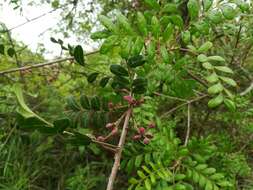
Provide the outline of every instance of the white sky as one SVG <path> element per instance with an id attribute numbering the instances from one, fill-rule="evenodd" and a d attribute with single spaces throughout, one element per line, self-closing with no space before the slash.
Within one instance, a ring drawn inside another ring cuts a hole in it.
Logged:
<path id="1" fill-rule="evenodd" d="M 49 28 L 55 27 L 57 23 L 60 18 L 58 10 L 54 12 L 46 15 L 37 20 L 31 22 L 27 24 L 12 30 L 12 35 L 15 40 L 21 41 L 27 45 L 28 45 L 28 48 L 35 52 L 39 43 L 44 44 L 46 49 L 50 52 L 45 55 L 46 58 L 51 59 L 54 57 L 59 56 L 61 50 L 59 45 L 55 44 L 50 41 L 51 36 L 50 31 L 45 32 L 42 36 L 39 35 Z M 24 6 L 22 14 L 21 16 L 19 11 L 13 10 L 11 6 L 10 6 L 5 1 L 0 8 L 0 22 L 4 23 L 8 28 L 14 27 L 27 21 L 27 19 L 31 19 L 38 16 L 48 12 L 53 9 L 49 5 L 45 5 L 37 7 L 34 6 L 30 7 Z M 64 42 L 72 44 L 77 44 L 74 38 L 70 39 L 64 39 Z M 83 47 L 88 51 L 92 48 L 87 47 Z M 55 38 L 59 37 L 54 35 Z"/>

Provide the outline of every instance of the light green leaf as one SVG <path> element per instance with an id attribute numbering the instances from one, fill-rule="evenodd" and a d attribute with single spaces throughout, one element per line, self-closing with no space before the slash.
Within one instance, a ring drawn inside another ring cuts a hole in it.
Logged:
<path id="1" fill-rule="evenodd" d="M 208 61 L 214 61 L 221 62 L 225 62 L 225 59 L 220 56 L 209 56 L 208 59 Z"/>
<path id="2" fill-rule="evenodd" d="M 149 179 L 147 178 L 144 182 L 145 186 L 147 190 L 151 190 L 152 186 L 151 188 L 151 183 Z"/>
<path id="3" fill-rule="evenodd" d="M 213 183 L 212 185 L 211 181 L 207 180 L 206 187 L 205 185 L 205 190 L 213 190 Z"/>
<path id="4" fill-rule="evenodd" d="M 197 0 L 189 0 L 187 4 L 188 9 L 191 19 L 192 20 L 196 20 L 194 19 L 198 18 L 199 10 L 199 1 Z"/>
<path id="5" fill-rule="evenodd" d="M 230 5 L 223 5 L 222 8 L 222 12 L 225 18 L 229 20 L 231 20 L 235 18 L 237 13 L 235 9 Z"/>
<path id="6" fill-rule="evenodd" d="M 208 88 L 208 93 L 211 94 L 216 94 L 222 92 L 224 88 L 222 84 L 220 83 L 218 83 Z"/>
<path id="7" fill-rule="evenodd" d="M 210 83 L 215 83 L 219 81 L 219 78 L 215 72 L 212 73 L 212 74 L 206 77 L 206 80 Z"/>
<path id="8" fill-rule="evenodd" d="M 223 66 L 215 66 L 215 69 L 223 72 L 233 74 L 233 69 L 232 71 L 229 67 Z"/>
<path id="9" fill-rule="evenodd" d="M 203 53 L 207 51 L 211 48 L 212 48 L 213 45 L 211 41 L 210 43 L 209 41 L 201 45 L 199 49 L 198 50 L 199 53 Z"/>
<path id="10" fill-rule="evenodd" d="M 231 111 L 235 111 L 236 109 L 236 104 L 231 100 L 226 98 L 224 101 L 225 106 Z"/>
<path id="11" fill-rule="evenodd" d="M 234 87 L 238 86 L 237 85 L 237 83 L 232 79 L 228 77 L 219 76 L 220 80 L 221 79 L 228 84 Z"/>
<path id="12" fill-rule="evenodd" d="M 145 36 L 146 36 L 148 32 L 147 29 L 147 22 L 144 16 L 141 12 L 138 12 L 137 15 L 137 21 L 138 25 L 137 25 L 140 32 Z"/>
<path id="13" fill-rule="evenodd" d="M 210 70 L 212 70 L 214 68 L 212 64 L 208 62 L 204 62 L 202 65 L 205 69 Z"/>
<path id="14" fill-rule="evenodd" d="M 156 16 L 153 16 L 151 20 L 151 25 L 152 33 L 155 38 L 158 38 L 160 34 L 160 27 L 161 29 L 159 21 Z"/>
<path id="15" fill-rule="evenodd" d="M 171 36 L 173 32 L 173 25 L 170 23 L 169 23 L 163 33 L 163 39 L 165 42 L 170 39 Z"/>
<path id="16" fill-rule="evenodd" d="M 197 60 L 200 62 L 207 62 L 208 60 L 207 56 L 203 54 L 199 54 L 201 55 L 198 55 Z"/>
<path id="17" fill-rule="evenodd" d="M 169 3 L 165 4 L 165 5 L 162 10 L 163 12 L 168 13 L 177 13 L 178 12 L 177 5 L 174 3 Z"/>
<path id="18" fill-rule="evenodd" d="M 210 100 L 209 99 L 208 105 L 211 109 L 212 108 L 216 107 L 222 103 L 223 101 L 223 96 L 224 95 L 220 94 L 218 96 Z"/>
<path id="19" fill-rule="evenodd" d="M 111 20 L 107 17 L 103 15 L 99 15 L 99 17 L 98 18 L 102 25 L 110 31 L 112 32 L 116 32 L 116 27 Z"/>

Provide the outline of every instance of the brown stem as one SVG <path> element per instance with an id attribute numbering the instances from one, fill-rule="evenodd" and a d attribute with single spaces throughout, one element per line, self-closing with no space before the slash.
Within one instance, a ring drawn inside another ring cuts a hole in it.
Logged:
<path id="1" fill-rule="evenodd" d="M 129 120 L 132 112 L 132 108 L 130 107 L 126 113 L 126 114 L 122 131 L 118 146 L 119 148 L 117 152 L 115 154 L 114 162 L 108 182 L 106 190 L 113 190 L 113 186 L 117 173 L 118 170 L 120 165 L 121 156 L 125 141 L 127 133 L 128 126 L 129 124 Z"/>
<path id="2" fill-rule="evenodd" d="M 11 73 L 15 72 L 28 70 L 36 68 L 44 67 L 49 65 L 58 64 L 65 61 L 71 61 L 75 58 L 71 57 L 67 57 L 69 58 L 63 58 L 47 62 L 43 63 L 36 64 L 28 66 L 26 66 L 19 68 L 15 68 L 3 71 L 0 71 L 0 75 L 8 74 Z M 84 55 L 87 56 L 97 53 L 99 51 L 95 51 L 93 52 L 91 52 Z"/>
<path id="3" fill-rule="evenodd" d="M 188 106 L 187 117 L 188 117 L 187 122 L 187 130 L 185 140 L 184 146 L 187 146 L 189 139 L 190 133 L 190 129 L 191 119 L 190 108 L 191 104 L 189 103 L 188 102 Z"/>

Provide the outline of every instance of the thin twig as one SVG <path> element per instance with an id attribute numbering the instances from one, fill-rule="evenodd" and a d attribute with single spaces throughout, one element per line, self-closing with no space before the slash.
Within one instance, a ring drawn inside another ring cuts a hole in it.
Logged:
<path id="1" fill-rule="evenodd" d="M 26 66 L 19 68 L 15 68 L 3 71 L 0 71 L 0 75 L 8 74 L 11 73 L 15 72 L 28 70 L 36 68 L 44 67 L 49 65 L 58 64 L 65 61 L 70 61 L 75 59 L 73 57 L 69 57 L 67 58 L 62 58 L 58 59 L 43 63 L 36 64 L 28 66 Z M 91 52 L 84 55 L 87 56 L 97 53 L 99 51 L 95 51 Z"/>
<path id="2" fill-rule="evenodd" d="M 191 72 L 187 70 L 188 75 L 189 75 L 194 79 L 205 87 L 208 88 L 208 86 L 205 81 L 204 81 L 195 75 Z"/>
<path id="3" fill-rule="evenodd" d="M 240 24 L 236 39 L 235 45 L 233 51 L 232 49 L 233 53 L 232 58 L 231 57 L 230 65 L 233 64 L 236 52 L 235 54 L 236 50 L 237 52 L 237 47 L 239 43 L 241 31 L 242 29 L 242 24 Z"/>
<path id="4" fill-rule="evenodd" d="M 162 115 L 161 118 L 164 118 L 165 117 L 171 113 L 182 107 L 186 105 L 200 100 L 209 96 L 206 94 L 205 95 L 197 97 L 193 99 L 179 105 L 173 108 L 167 112 Z"/>
<path id="5" fill-rule="evenodd" d="M 115 154 L 114 162 L 108 182 L 107 187 L 107 189 L 105 190 L 113 190 L 113 185 L 120 165 L 121 156 L 123 149 L 127 133 L 128 129 L 129 121 L 132 111 L 132 108 L 130 107 L 127 112 L 126 114 L 124 123 L 121 135 L 118 146 L 119 148 L 117 152 Z"/>
<path id="6" fill-rule="evenodd" d="M 188 102 L 187 116 L 188 120 L 187 118 L 187 130 L 185 140 L 184 146 L 187 146 L 189 139 L 190 133 L 190 129 L 191 119 L 190 108 L 191 104 L 189 103 Z"/>
<path id="7" fill-rule="evenodd" d="M 187 100 L 185 99 L 180 98 L 176 97 L 163 94 L 162 94 L 158 92 L 154 92 L 153 94 L 159 96 L 165 97 L 171 99 L 180 101 L 187 102 Z"/>

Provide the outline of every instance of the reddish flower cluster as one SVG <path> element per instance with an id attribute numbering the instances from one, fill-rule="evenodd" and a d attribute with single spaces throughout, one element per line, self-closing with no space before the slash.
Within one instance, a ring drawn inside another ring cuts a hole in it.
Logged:
<path id="1" fill-rule="evenodd" d="M 132 96 L 128 95 L 124 96 L 123 99 L 127 101 L 129 105 L 138 106 L 140 106 L 143 102 L 144 104 L 144 99 L 143 98 L 139 100 L 135 100 Z"/>
<path id="2" fill-rule="evenodd" d="M 136 133 L 133 137 L 133 140 L 139 140 L 143 139 L 143 143 L 145 144 L 149 144 L 151 139 L 153 138 L 153 137 L 152 133 L 145 131 L 147 130 L 143 127 L 139 127 L 137 132 L 139 133 L 137 135 Z M 149 129 L 154 128 L 155 128 L 155 124 L 154 123 L 150 123 L 148 126 Z"/>

